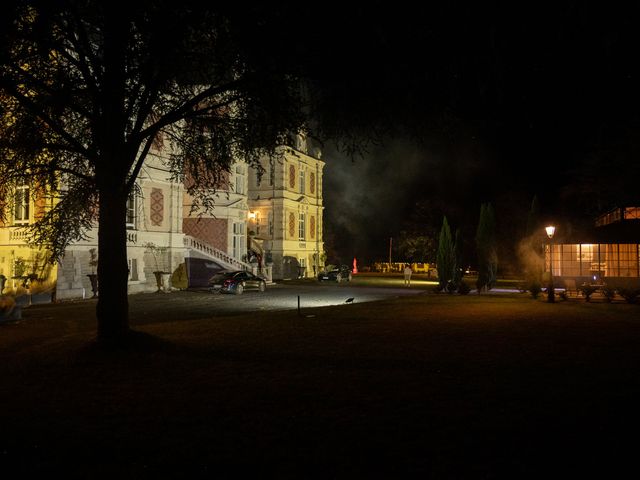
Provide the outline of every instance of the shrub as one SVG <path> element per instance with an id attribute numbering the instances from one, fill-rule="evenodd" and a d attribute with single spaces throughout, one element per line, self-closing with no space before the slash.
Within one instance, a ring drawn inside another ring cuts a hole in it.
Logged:
<path id="1" fill-rule="evenodd" d="M 461 295 L 468 295 L 471 289 L 469 285 L 464 281 L 460 281 L 459 285 L 458 286 L 458 293 Z"/>
<path id="2" fill-rule="evenodd" d="M 12 296 L 6 295 L 0 295 L 0 314 L 7 314 L 11 312 L 15 306 L 15 300 Z"/>
<path id="3" fill-rule="evenodd" d="M 533 299 L 537 299 L 540 294 L 542 290 L 541 285 L 537 282 L 532 282 L 528 287 L 528 289 Z"/>
<path id="4" fill-rule="evenodd" d="M 11 286 L 7 286 L 3 291 L 5 296 L 10 296 L 15 297 L 16 295 L 16 290 L 12 287 Z"/>
<path id="5" fill-rule="evenodd" d="M 591 295 L 597 290 L 596 286 L 586 284 L 579 287 L 579 289 L 583 294 L 585 296 L 585 300 L 589 303 Z"/>
<path id="6" fill-rule="evenodd" d="M 188 286 L 188 280 L 186 272 L 186 268 L 185 263 L 181 263 L 178 267 L 173 273 L 171 277 L 171 285 L 182 290 L 186 289 Z"/>
<path id="7" fill-rule="evenodd" d="M 18 286 L 15 291 L 15 295 L 16 297 L 18 296 L 27 295 L 28 293 L 27 289 L 26 288 L 22 286 Z"/>
<path id="8" fill-rule="evenodd" d="M 640 295 L 640 289 L 628 288 L 621 288 L 617 291 L 628 303 L 633 304 L 638 303 L 638 298 Z"/>
<path id="9" fill-rule="evenodd" d="M 616 293 L 616 289 L 612 287 L 608 286 L 605 286 L 602 291 L 605 298 L 607 302 L 611 302 L 614 297 L 615 297 Z"/>

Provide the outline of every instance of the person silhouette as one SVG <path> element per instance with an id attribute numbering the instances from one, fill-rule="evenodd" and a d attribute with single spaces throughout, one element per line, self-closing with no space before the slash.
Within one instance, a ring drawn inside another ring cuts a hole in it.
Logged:
<path id="1" fill-rule="evenodd" d="M 410 282 L 412 273 L 412 270 L 409 264 L 406 264 L 404 270 L 404 285 L 406 286 L 410 286 Z"/>

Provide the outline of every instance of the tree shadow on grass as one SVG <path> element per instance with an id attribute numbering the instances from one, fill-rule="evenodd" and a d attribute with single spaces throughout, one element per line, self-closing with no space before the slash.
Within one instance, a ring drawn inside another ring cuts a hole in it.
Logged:
<path id="1" fill-rule="evenodd" d="M 97 356 L 113 354 L 150 354 L 174 352 L 178 347 L 173 343 L 164 339 L 148 333 L 134 330 L 129 330 L 125 336 L 117 339 L 95 339 L 83 346 L 78 352 L 78 356 L 91 358 Z"/>

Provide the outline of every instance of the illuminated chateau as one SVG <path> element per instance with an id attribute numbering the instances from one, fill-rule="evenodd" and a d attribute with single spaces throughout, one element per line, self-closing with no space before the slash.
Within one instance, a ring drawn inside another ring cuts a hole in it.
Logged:
<path id="1" fill-rule="evenodd" d="M 129 267 L 129 293 L 157 291 L 160 272 L 164 272 L 164 288 L 168 290 L 168 281 L 179 288 L 206 286 L 208 280 L 216 271 L 228 269 L 243 269 L 262 274 L 270 280 L 314 275 L 323 264 L 322 219 L 322 171 L 324 166 L 319 149 L 308 150 L 304 136 L 296 136 L 292 146 L 282 147 L 282 155 L 272 160 L 263 160 L 263 174 L 241 162 L 237 162 L 219 189 L 215 207 L 212 212 L 191 212 L 191 199 L 182 184 L 171 181 L 162 150 L 151 150 L 136 182 L 136 194 L 131 194 L 127 211 L 127 248 Z M 25 227 L 37 220 L 47 206 L 45 198 L 35 200 L 29 184 L 16 189 L 13 207 L 6 224 L 0 224 L 0 275 L 4 276 L 5 288 L 27 287 L 33 279 L 55 283 L 56 299 L 84 298 L 92 295 L 90 275 L 96 271 L 91 258 L 98 251 L 97 228 L 89 231 L 86 239 L 69 246 L 60 260 L 54 265 L 47 263 L 48 253 L 45 248 L 32 248 L 26 244 L 27 233 Z"/>
<path id="2" fill-rule="evenodd" d="M 251 242 L 250 250 L 273 262 L 273 275 L 277 279 L 315 276 L 324 265 L 323 222 L 323 207 L 322 184 L 324 162 L 320 158 L 320 150 L 311 146 L 303 136 L 298 136 L 294 147 L 285 147 L 281 160 L 271 161 L 264 160 L 262 164 L 264 169 L 262 175 L 252 168 L 249 180 L 249 223 Z"/>

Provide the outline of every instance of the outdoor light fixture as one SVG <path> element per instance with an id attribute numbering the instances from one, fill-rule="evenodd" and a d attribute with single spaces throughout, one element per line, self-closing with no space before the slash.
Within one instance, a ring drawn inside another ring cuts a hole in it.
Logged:
<path id="1" fill-rule="evenodd" d="M 256 217 L 256 212 L 252 211 L 249 211 L 248 214 L 248 218 L 251 219 L 255 219 Z"/>
<path id="2" fill-rule="evenodd" d="M 554 287 L 553 282 L 553 271 L 552 250 L 553 248 L 552 243 L 552 239 L 554 235 L 555 231 L 555 226 L 551 225 L 544 228 L 549 238 L 549 261 L 550 259 L 549 267 L 549 283 L 547 289 L 547 303 L 554 303 L 555 299 Z"/>
<path id="3" fill-rule="evenodd" d="M 545 227 L 545 228 L 547 235 L 550 239 L 553 238 L 555 231 L 555 226 L 551 226 L 553 225 Z"/>

